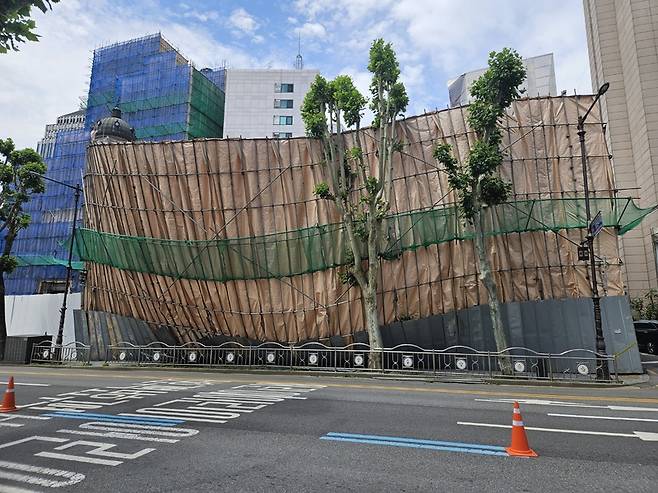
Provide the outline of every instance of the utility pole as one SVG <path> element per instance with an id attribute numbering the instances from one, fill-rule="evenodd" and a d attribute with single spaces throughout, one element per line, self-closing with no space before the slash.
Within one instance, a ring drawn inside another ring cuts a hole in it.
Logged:
<path id="1" fill-rule="evenodd" d="M 72 260 L 77 224 L 78 209 L 81 192 L 81 187 L 77 184 L 74 186 L 37 173 L 30 172 L 48 181 L 53 182 L 71 189 L 75 190 L 74 198 L 74 211 L 71 241 L 69 247 L 67 265 L 66 283 L 65 288 L 62 305 L 60 309 L 60 316 L 55 345 L 55 354 L 57 360 L 61 353 L 61 347 L 63 340 L 63 334 L 67 305 L 68 295 L 70 288 L 72 273 Z"/>
<path id="2" fill-rule="evenodd" d="M 596 352 L 599 356 L 607 354 L 605 340 L 603 336 L 600 300 L 598 292 L 595 257 L 594 252 L 594 233 L 592 225 L 587 165 L 587 156 L 585 142 L 585 136 L 586 132 L 584 126 L 587 117 L 599 99 L 609 89 L 609 83 L 605 82 L 599 89 L 592 103 L 583 116 L 578 117 L 577 133 L 579 137 L 580 144 L 585 200 L 587 227 L 587 235 L 586 240 L 588 248 L 590 274 L 592 294 L 592 299 L 594 310 L 594 317 L 596 344 Z M 597 356 L 597 379 L 605 380 L 609 380 L 610 376 L 607 359 L 602 359 Z"/>

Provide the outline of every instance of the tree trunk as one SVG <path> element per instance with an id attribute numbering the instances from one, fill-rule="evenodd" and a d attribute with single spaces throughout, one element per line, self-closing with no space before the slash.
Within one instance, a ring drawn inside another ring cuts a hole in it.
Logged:
<path id="1" fill-rule="evenodd" d="M 0 272 L 0 302 L 1 306 L 0 313 L 0 361 L 4 360 L 7 335 L 6 317 L 5 308 L 5 289 L 4 278 L 5 272 Z M 6 236 L 2 254 L 6 256 L 10 255 L 16 234 L 11 227 L 8 231 Z"/>
<path id="2" fill-rule="evenodd" d="M 371 351 L 369 357 L 368 367 L 371 369 L 381 369 L 382 365 L 381 350 L 383 346 L 378 317 L 378 309 L 376 296 L 376 286 L 369 284 L 364 290 L 362 287 L 363 304 L 365 315 L 366 327 Z"/>
<path id="3" fill-rule="evenodd" d="M 480 279 L 483 283 L 487 291 L 489 308 L 493 331 L 496 347 L 498 352 L 502 351 L 508 347 L 507 339 L 504 330 L 501 313 L 500 304 L 498 297 L 496 284 L 492 274 L 490 262 L 487 254 L 484 233 L 484 215 L 482 211 L 478 211 L 475 216 L 473 222 L 475 233 L 475 244 L 480 275 Z M 511 373 L 511 366 L 508 357 L 503 358 L 499 358 L 501 369 L 505 374 Z"/>
<path id="4" fill-rule="evenodd" d="M 5 311 L 5 294 L 4 273 L 0 273 L 0 340 L 0 361 L 4 360 L 6 343 L 7 335 L 6 316 Z"/>

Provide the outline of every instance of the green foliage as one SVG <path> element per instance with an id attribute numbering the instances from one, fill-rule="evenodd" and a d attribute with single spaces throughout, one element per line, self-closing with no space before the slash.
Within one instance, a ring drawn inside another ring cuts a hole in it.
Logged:
<path id="1" fill-rule="evenodd" d="M 398 80 L 400 73 L 399 65 L 394 51 L 390 43 L 386 43 L 381 38 L 374 41 L 371 46 L 368 69 L 373 75 L 370 89 L 372 97 L 370 106 L 376 116 L 372 125 L 379 127 L 382 121 L 386 122 L 405 111 L 409 101 L 405 86 Z"/>
<path id="2" fill-rule="evenodd" d="M 41 176 L 47 171 L 40 155 L 31 149 L 16 150 L 12 139 L 0 140 L 0 231 L 5 233 L 2 261 L 0 263 L 0 272 L 11 272 L 16 266 L 15 259 L 9 255 L 13 241 L 19 231 L 28 227 L 31 219 L 29 215 L 23 212 L 23 205 L 30 200 L 31 195 L 45 192 L 45 183 Z"/>
<path id="3" fill-rule="evenodd" d="M 334 200 L 334 196 L 331 194 L 329 186 L 326 182 L 319 182 L 315 187 L 313 192 L 315 196 L 321 199 Z"/>
<path id="4" fill-rule="evenodd" d="M 633 298 L 630 302 L 634 320 L 658 320 L 658 290 L 654 289 L 650 289 L 644 296 Z"/>
<path id="5" fill-rule="evenodd" d="M 0 258 L 0 273 L 11 273 L 15 270 L 18 265 L 18 261 L 17 258 L 11 255 L 2 255 Z"/>
<path id="6" fill-rule="evenodd" d="M 482 207 L 499 204 L 508 200 L 511 190 L 511 185 L 505 182 L 498 176 L 497 171 L 503 161 L 503 155 L 500 149 L 502 135 L 498 123 L 513 100 L 518 98 L 521 93 L 519 87 L 525 78 L 526 72 L 521 58 L 516 51 L 505 48 L 499 52 L 491 52 L 489 58 L 489 69 L 471 85 L 471 94 L 474 98 L 468 109 L 468 123 L 477 136 L 465 164 L 460 164 L 454 156 L 450 144 L 443 143 L 436 146 L 433 153 L 435 159 L 445 167 L 451 188 L 458 194 L 461 215 L 470 223 Z"/>
<path id="7" fill-rule="evenodd" d="M 0 54 L 9 52 L 9 50 L 18 51 L 17 43 L 29 41 L 38 41 L 40 36 L 33 32 L 36 26 L 35 21 L 30 18 L 32 7 L 36 7 L 40 10 L 45 13 L 52 8 L 52 3 L 57 3 L 61 0 L 2 0 L 0 3 Z"/>

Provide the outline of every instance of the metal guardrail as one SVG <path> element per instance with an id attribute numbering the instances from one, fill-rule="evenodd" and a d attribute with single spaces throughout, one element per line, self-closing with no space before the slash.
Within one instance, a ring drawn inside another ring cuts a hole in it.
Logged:
<path id="1" fill-rule="evenodd" d="M 440 350 L 430 350 L 408 344 L 372 351 L 367 344 L 357 343 L 342 347 L 332 347 L 317 343 L 306 343 L 298 346 L 275 343 L 264 343 L 254 347 L 230 341 L 217 346 L 208 346 L 198 343 L 173 346 L 157 342 L 142 346 L 126 342 L 107 347 L 105 362 L 109 365 L 175 367 L 195 366 L 199 367 L 279 369 L 298 371 L 377 372 L 459 377 L 466 380 L 476 378 L 506 378 L 530 380 L 561 380 L 582 381 L 595 380 L 605 360 L 610 370 L 610 381 L 619 381 L 616 355 L 602 355 L 588 349 L 574 349 L 555 354 L 538 352 L 522 347 L 512 347 L 500 352 L 481 351 L 465 346 L 454 346 Z M 89 364 L 90 347 L 76 342 L 59 348 L 49 345 L 34 346 L 31 363 Z M 369 368 L 369 360 L 376 352 L 381 355 L 382 368 Z M 511 369 L 507 373 L 501 369 L 505 366 Z"/>
<path id="2" fill-rule="evenodd" d="M 58 346 L 47 341 L 46 343 L 36 344 L 32 346 L 31 363 L 39 363 L 60 364 L 68 366 L 81 365 L 90 365 L 90 346 L 79 342 L 73 342 Z"/>

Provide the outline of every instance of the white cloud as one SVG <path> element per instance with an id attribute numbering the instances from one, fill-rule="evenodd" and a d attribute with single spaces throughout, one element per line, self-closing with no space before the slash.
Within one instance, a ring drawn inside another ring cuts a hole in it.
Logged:
<path id="1" fill-rule="evenodd" d="M 327 32 L 325 28 L 322 24 L 315 22 L 306 22 L 302 26 L 295 29 L 295 33 L 301 35 L 303 39 L 323 39 L 327 36 Z"/>
<path id="2" fill-rule="evenodd" d="M 253 16 L 249 14 L 246 10 L 242 8 L 238 8 L 232 12 L 229 18 L 229 23 L 235 28 L 247 34 L 252 34 L 259 26 L 259 24 Z"/>

